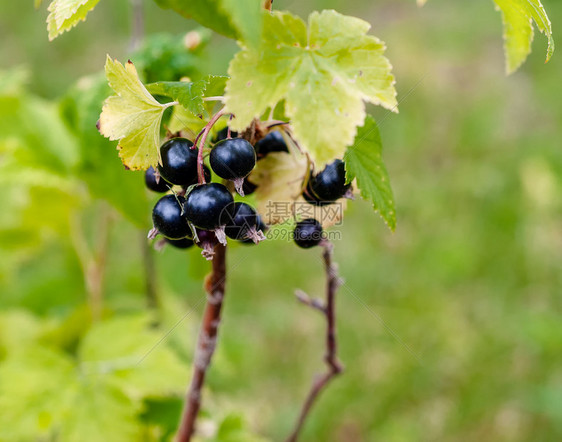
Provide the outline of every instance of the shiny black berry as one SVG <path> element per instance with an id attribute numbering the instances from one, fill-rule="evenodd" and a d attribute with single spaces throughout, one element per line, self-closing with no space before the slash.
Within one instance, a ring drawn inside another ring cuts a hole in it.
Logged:
<path id="1" fill-rule="evenodd" d="M 255 166 L 256 160 L 256 156 L 254 148 L 247 140 L 240 138 L 233 138 L 221 141 L 214 146 L 210 154 L 210 164 L 214 172 L 221 178 L 232 180 L 244 178 L 252 171 Z"/>
<path id="2" fill-rule="evenodd" d="M 255 149 L 256 153 L 259 158 L 263 157 L 269 153 L 274 152 L 288 152 L 287 145 L 283 137 L 279 131 L 273 131 L 268 134 L 262 139 L 255 144 Z"/>
<path id="3" fill-rule="evenodd" d="M 182 206 L 185 202 L 184 198 L 180 196 L 170 195 L 166 195 L 157 202 L 152 213 L 152 218 L 154 226 L 160 234 L 169 239 L 181 239 L 191 235 L 191 231 L 188 225 L 186 217 L 182 213 Z"/>
<path id="4" fill-rule="evenodd" d="M 200 229 L 213 230 L 221 226 L 221 216 L 226 216 L 234 209 L 233 198 L 231 194 L 224 185 L 215 183 L 201 185 L 196 187 L 186 196 L 186 200 L 184 206 L 185 215 L 190 222 Z"/>
<path id="5" fill-rule="evenodd" d="M 184 238 L 182 239 L 176 239 L 178 240 L 172 239 L 166 239 L 166 242 L 176 248 L 181 249 L 187 249 L 193 246 L 194 244 L 193 240 L 188 238 Z"/>
<path id="6" fill-rule="evenodd" d="M 316 175 L 311 177 L 304 196 L 310 202 L 316 201 L 318 203 L 329 204 L 344 196 L 349 189 L 351 185 L 346 183 L 346 178 L 345 165 L 343 161 L 338 159 L 326 166 L 321 172 Z"/>
<path id="7" fill-rule="evenodd" d="M 310 248 L 319 245 L 319 244 L 323 238 L 323 229 L 320 223 L 314 219 L 310 218 L 298 222 L 294 230 L 293 234 L 293 238 L 295 242 L 299 247 L 304 248 Z"/>
<path id="8" fill-rule="evenodd" d="M 230 213 L 225 212 L 220 223 L 225 225 L 225 233 L 229 238 L 237 240 L 243 240 L 248 238 L 249 229 L 256 229 L 258 220 L 258 214 L 252 207 L 245 203 L 241 202 L 235 202 L 233 211 Z"/>
<path id="9" fill-rule="evenodd" d="M 191 149 L 194 143 L 184 138 L 173 138 L 162 145 L 160 150 L 162 163 L 158 168 L 161 177 L 172 184 L 181 185 L 189 185 L 197 182 L 197 161 L 198 149 Z"/>
<path id="10" fill-rule="evenodd" d="M 214 139 L 215 143 L 219 141 L 227 139 L 228 133 L 228 127 L 225 127 L 217 133 Z M 235 138 L 238 137 L 238 133 L 234 131 L 231 131 L 231 138 Z"/>
<path id="11" fill-rule="evenodd" d="M 168 191 L 171 185 L 159 176 L 158 183 L 157 181 L 154 168 L 151 167 L 145 171 L 145 183 L 148 189 L 152 190 L 152 191 L 160 193 L 164 193 Z"/>

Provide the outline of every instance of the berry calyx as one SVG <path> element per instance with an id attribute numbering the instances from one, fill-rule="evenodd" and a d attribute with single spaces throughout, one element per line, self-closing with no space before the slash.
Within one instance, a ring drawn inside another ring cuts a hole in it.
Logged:
<path id="1" fill-rule="evenodd" d="M 185 202 L 184 197 L 173 195 L 166 195 L 159 200 L 154 207 L 152 213 L 152 217 L 154 228 L 165 237 L 169 239 L 181 239 L 190 236 L 191 231 L 188 225 L 186 217 L 182 213 L 182 207 Z"/>
<path id="2" fill-rule="evenodd" d="M 304 195 L 305 199 L 313 204 L 323 205 L 324 204 L 330 204 L 345 196 L 352 184 L 346 184 L 346 180 L 345 163 L 338 159 L 329 164 L 320 172 L 316 175 L 311 177 Z"/>
<path id="3" fill-rule="evenodd" d="M 202 249 L 201 255 L 206 258 L 204 259 L 211 260 L 214 255 L 214 248 L 219 242 L 214 232 L 206 230 L 196 229 L 196 245 Z"/>
<path id="4" fill-rule="evenodd" d="M 193 143 L 185 138 L 174 138 L 161 145 L 160 152 L 162 164 L 158 166 L 160 176 L 170 183 L 177 185 L 190 185 L 197 182 L 197 161 L 198 149 L 192 149 Z"/>
<path id="5" fill-rule="evenodd" d="M 323 229 L 321 224 L 316 219 L 308 218 L 297 223 L 293 233 L 293 238 L 298 247 L 307 249 L 319 245 L 323 239 Z"/>
<path id="6" fill-rule="evenodd" d="M 233 138 L 218 142 L 213 148 L 210 154 L 210 164 L 212 169 L 219 177 L 234 181 L 236 190 L 243 196 L 244 194 L 242 187 L 244 178 L 252 171 L 256 163 L 256 154 L 254 148 L 247 140 L 240 138 Z"/>
<path id="7" fill-rule="evenodd" d="M 288 152 L 288 148 L 285 140 L 282 135 L 279 131 L 272 131 L 259 141 L 255 145 L 255 150 L 258 158 L 261 158 L 272 152 Z"/>
<path id="8" fill-rule="evenodd" d="M 188 238 L 184 238 L 182 239 L 176 239 L 178 240 L 170 239 L 166 239 L 166 243 L 167 243 L 176 248 L 181 249 L 187 249 L 193 246 L 194 245 L 194 241 L 192 239 Z"/>
<path id="9" fill-rule="evenodd" d="M 259 235 L 260 232 L 263 236 L 265 240 L 266 239 L 265 234 L 269 228 L 263 221 L 261 217 L 258 213 L 257 218 L 256 231 L 257 231 Z M 240 242 L 244 244 L 256 244 L 253 239 L 249 238 L 247 238 L 240 241 Z"/>
<path id="10" fill-rule="evenodd" d="M 145 183 L 147 188 L 155 192 L 161 193 L 165 193 L 169 190 L 170 186 L 165 180 L 161 178 L 158 172 L 152 167 L 151 167 L 145 171 Z"/>
<path id="11" fill-rule="evenodd" d="M 262 231 L 258 230 L 258 214 L 252 207 L 245 203 L 241 202 L 235 202 L 233 213 L 226 213 L 226 211 L 222 221 L 225 225 L 225 233 L 230 239 L 241 240 L 250 239 L 256 244 L 265 239 Z"/>
<path id="12" fill-rule="evenodd" d="M 187 195 L 184 206 L 184 210 L 187 220 L 200 229 L 209 230 L 214 230 L 222 226 L 221 217 L 232 211 L 234 207 L 233 203 L 234 201 L 232 195 L 224 185 L 216 183 L 198 185 Z"/>

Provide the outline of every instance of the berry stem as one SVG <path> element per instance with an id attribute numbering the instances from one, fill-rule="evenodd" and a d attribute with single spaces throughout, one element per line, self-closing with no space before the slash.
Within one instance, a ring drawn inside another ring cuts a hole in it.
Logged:
<path id="1" fill-rule="evenodd" d="M 212 262 L 212 272 L 206 279 L 204 284 L 207 295 L 207 301 L 199 335 L 197 347 L 193 363 L 193 375 L 177 435 L 177 442 L 189 442 L 195 430 L 195 424 L 200 407 L 202 390 L 206 374 L 212 358 L 216 345 L 218 328 L 221 320 L 221 312 L 225 290 L 226 274 L 226 247 L 218 243 L 215 247 L 215 252 Z"/>
<path id="2" fill-rule="evenodd" d="M 328 368 L 327 372 L 314 380 L 311 388 L 302 408 L 295 427 L 287 442 L 296 442 L 312 407 L 321 392 L 332 379 L 343 371 L 343 367 L 337 357 L 337 346 L 335 304 L 335 298 L 337 290 L 341 283 L 338 273 L 337 265 L 333 261 L 333 245 L 328 242 L 323 244 L 324 249 L 323 256 L 327 280 L 326 297 L 326 305 L 321 307 L 318 302 L 303 302 L 324 314 L 327 322 L 326 337 L 326 350 L 325 361 Z M 301 296 L 297 295 L 301 302 L 302 293 L 298 292 Z"/>
<path id="3" fill-rule="evenodd" d="M 199 146 L 197 163 L 198 179 L 199 184 L 205 184 L 206 182 L 204 175 L 203 149 L 205 145 L 207 137 L 210 131 L 213 126 L 224 114 L 224 107 L 216 113 L 210 120 L 204 128 L 199 140 L 195 140 L 199 142 Z"/>

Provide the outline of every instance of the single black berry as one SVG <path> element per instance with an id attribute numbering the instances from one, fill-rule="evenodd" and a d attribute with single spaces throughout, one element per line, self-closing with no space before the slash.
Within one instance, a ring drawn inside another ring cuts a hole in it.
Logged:
<path id="1" fill-rule="evenodd" d="M 206 230 L 213 230 L 221 226 L 221 216 L 225 217 L 227 213 L 231 213 L 234 207 L 232 195 L 224 185 L 215 183 L 201 185 L 196 187 L 187 195 L 184 208 L 186 218 L 198 228 Z"/>
<path id="2" fill-rule="evenodd" d="M 160 151 L 162 164 L 158 167 L 161 177 L 172 184 L 181 185 L 189 185 L 197 182 L 197 161 L 198 149 L 191 149 L 194 143 L 184 138 L 173 138 L 162 145 Z"/>
<path id="3" fill-rule="evenodd" d="M 217 133 L 214 139 L 215 143 L 219 141 L 227 139 L 228 133 L 228 127 L 226 127 L 217 132 Z M 235 138 L 238 137 L 238 133 L 234 131 L 231 131 L 231 138 Z"/>
<path id="4" fill-rule="evenodd" d="M 299 247 L 304 248 L 310 248 L 316 246 L 321 242 L 323 234 L 323 229 L 321 224 L 317 220 L 310 218 L 298 222 L 294 230 L 293 234 L 293 238 L 295 242 Z"/>
<path id="5" fill-rule="evenodd" d="M 152 190 L 152 191 L 160 193 L 164 193 L 168 191 L 171 185 L 159 176 L 158 182 L 155 175 L 155 168 L 151 167 L 145 171 L 145 183 L 148 189 Z"/>
<path id="6" fill-rule="evenodd" d="M 193 240 L 188 238 L 184 238 L 182 239 L 166 239 L 166 242 L 173 246 L 173 247 L 181 249 L 187 249 L 193 246 L 194 244 Z"/>
<path id="7" fill-rule="evenodd" d="M 221 220 L 221 224 L 225 225 L 225 233 L 229 238 L 237 240 L 243 240 L 247 238 L 249 232 L 252 228 L 255 230 L 257 226 L 258 216 L 257 212 L 252 207 L 245 203 L 241 202 L 235 202 L 233 212 L 225 212 Z"/>
<path id="8" fill-rule="evenodd" d="M 160 234 L 169 239 L 180 239 L 191 236 L 191 231 L 188 225 L 186 217 L 182 213 L 182 206 L 185 202 L 184 197 L 173 195 L 166 195 L 157 202 L 152 213 L 153 224 Z"/>
<path id="9" fill-rule="evenodd" d="M 256 156 L 254 148 L 247 140 L 240 138 L 233 138 L 221 141 L 214 146 L 210 154 L 210 164 L 214 172 L 221 178 L 232 180 L 244 178 L 252 171 L 255 166 L 256 160 Z"/>
<path id="10" fill-rule="evenodd" d="M 305 195 L 305 199 L 310 202 L 329 204 L 344 196 L 350 188 L 351 184 L 346 184 L 346 178 L 345 165 L 342 160 L 338 159 L 329 164 L 319 173 L 315 176 L 311 176 Z"/>
<path id="11" fill-rule="evenodd" d="M 274 152 L 288 152 L 288 148 L 286 143 L 282 135 L 279 131 L 273 131 L 268 134 L 262 139 L 255 144 L 255 149 L 256 153 L 259 158 L 263 157 L 269 153 Z"/>

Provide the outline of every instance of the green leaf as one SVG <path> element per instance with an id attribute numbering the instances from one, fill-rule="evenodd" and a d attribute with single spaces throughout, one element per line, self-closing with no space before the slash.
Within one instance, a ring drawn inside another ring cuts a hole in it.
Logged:
<path id="1" fill-rule="evenodd" d="M 201 24 L 217 32 L 230 38 L 239 39 L 251 45 L 255 45 L 259 42 L 262 20 L 262 16 L 261 9 L 263 4 L 261 0 L 215 0 L 211 1 L 203 0 L 155 0 L 157 4 L 163 8 L 169 8 L 184 16 L 195 20 Z"/>
<path id="2" fill-rule="evenodd" d="M 310 14 L 307 26 L 301 19 L 288 13 L 266 14 L 261 42 L 257 48 L 244 48 L 235 57 L 229 67 L 230 79 L 227 83 L 226 106 L 236 117 L 230 124 L 234 130 L 243 131 L 253 120 L 285 98 L 285 110 L 291 122 L 295 137 L 319 167 L 344 154 L 346 146 L 352 143 L 358 127 L 365 119 L 365 101 L 380 105 L 396 111 L 396 94 L 390 62 L 383 56 L 385 45 L 375 37 L 366 35 L 370 27 L 367 22 L 329 10 Z"/>
<path id="3" fill-rule="evenodd" d="M 134 442 L 140 440 L 140 424 L 136 417 L 139 410 L 131 400 L 117 388 L 100 380 L 93 379 L 77 380 L 69 385 L 68 402 L 69 406 L 65 414 L 65 420 L 61 423 L 59 436 L 57 440 L 61 442 L 102 442 L 108 440 L 108 430 L 111 435 L 110 439 L 122 442 Z"/>
<path id="4" fill-rule="evenodd" d="M 203 103 L 203 98 L 207 84 L 203 79 L 195 82 L 159 82 L 150 84 L 146 86 L 147 90 L 154 95 L 163 95 L 172 98 L 172 100 L 176 101 L 186 109 L 195 115 L 201 115 L 204 111 Z"/>
<path id="5" fill-rule="evenodd" d="M 525 60 L 531 51 L 531 46 L 534 36 L 533 21 L 538 28 L 548 39 L 548 47 L 547 51 L 546 62 L 549 61 L 554 51 L 554 41 L 552 35 L 551 23 L 540 0 L 494 0 L 498 8 L 501 10 L 503 19 L 504 29 L 505 51 L 507 63 L 506 68 L 508 74 L 513 72 L 518 69 Z"/>
<path id="6" fill-rule="evenodd" d="M 49 38 L 51 41 L 64 32 L 69 30 L 75 26 L 81 21 L 85 21 L 86 16 L 97 4 L 100 0 L 53 0 L 47 9 L 50 13 L 47 19 L 48 26 Z"/>
<path id="7" fill-rule="evenodd" d="M 72 361 L 60 352 L 36 346 L 26 346 L 0 364 L 0 434 L 0 440 L 28 440 L 49 439 L 48 435 L 52 432 L 53 428 L 62 420 L 66 393 L 65 388 L 75 376 Z"/>
<path id="8" fill-rule="evenodd" d="M 375 210 L 379 212 L 383 219 L 393 232 L 396 227 L 396 213 L 395 204 L 388 174 L 382 158 L 382 143 L 378 127 L 375 121 L 371 116 L 367 116 L 364 125 L 360 128 L 353 144 L 347 150 L 344 158 L 348 183 L 357 178 L 357 185 L 361 192 L 362 197 L 371 201 Z"/>
<path id="9" fill-rule="evenodd" d="M 159 164 L 160 127 L 164 111 L 174 103 L 161 104 L 152 97 L 140 80 L 133 63 L 129 61 L 125 66 L 108 56 L 105 69 L 107 78 L 110 86 L 117 95 L 107 98 L 104 104 L 100 118 L 99 125 L 100 133 L 111 140 L 119 140 L 119 155 L 126 167 L 133 170 L 146 170 L 151 166 L 155 167 Z"/>
<path id="10" fill-rule="evenodd" d="M 170 393 L 180 394 L 185 387 L 185 383 L 189 376 L 188 368 L 164 342 L 149 350 L 160 340 L 161 334 L 158 330 L 150 327 L 149 317 L 143 315 L 111 319 L 95 325 L 84 338 L 79 349 L 79 356 L 82 362 L 82 368 L 86 373 L 95 374 L 105 374 L 108 382 L 125 391 L 129 397 L 140 399 L 147 396 L 160 397 Z"/>

